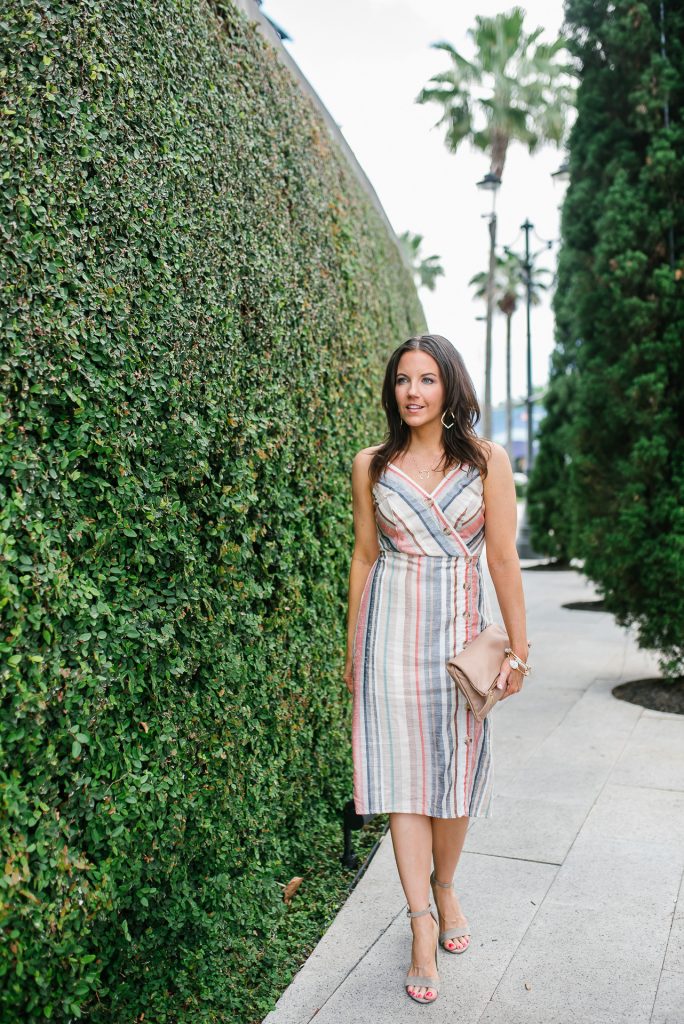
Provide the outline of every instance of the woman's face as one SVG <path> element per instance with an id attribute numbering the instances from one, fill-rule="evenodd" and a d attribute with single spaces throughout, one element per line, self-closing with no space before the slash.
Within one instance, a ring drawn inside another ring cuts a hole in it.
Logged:
<path id="1" fill-rule="evenodd" d="M 401 418 L 411 427 L 422 426 L 441 416 L 444 408 L 444 387 L 437 362 L 426 351 L 412 350 L 403 354 L 398 363 L 395 381 L 395 396 Z"/>

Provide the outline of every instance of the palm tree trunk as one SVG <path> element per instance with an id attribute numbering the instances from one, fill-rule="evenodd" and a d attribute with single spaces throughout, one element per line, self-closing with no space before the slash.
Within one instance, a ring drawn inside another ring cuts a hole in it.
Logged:
<path id="1" fill-rule="evenodd" d="M 497 132 L 492 133 L 491 149 L 490 172 L 501 178 L 503 173 L 509 142 L 509 138 L 505 133 Z"/>
<path id="2" fill-rule="evenodd" d="M 512 398 L 511 375 L 511 325 L 512 315 L 507 313 L 506 320 L 506 449 L 512 466 L 513 464 L 512 419 Z"/>

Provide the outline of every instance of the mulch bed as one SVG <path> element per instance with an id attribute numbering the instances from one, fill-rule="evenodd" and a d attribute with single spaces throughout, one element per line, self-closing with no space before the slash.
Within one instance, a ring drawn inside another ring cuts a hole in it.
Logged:
<path id="1" fill-rule="evenodd" d="M 576 570 L 576 567 L 568 562 L 555 560 L 553 561 L 536 563 L 531 565 L 523 566 L 521 571 L 567 571 Z"/>
<path id="2" fill-rule="evenodd" d="M 612 693 L 617 698 L 654 710 L 684 715 L 684 676 L 666 681 L 657 678 L 636 680 L 623 683 L 613 688 Z"/>

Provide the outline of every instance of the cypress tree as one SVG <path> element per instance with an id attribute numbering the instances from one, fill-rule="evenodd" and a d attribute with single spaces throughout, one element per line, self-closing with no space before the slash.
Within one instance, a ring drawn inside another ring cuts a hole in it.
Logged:
<path id="1" fill-rule="evenodd" d="M 566 14 L 574 51 L 581 61 L 578 116 L 570 138 L 571 181 L 563 211 L 563 245 L 555 304 L 558 336 L 548 396 L 549 414 L 541 432 L 539 460 L 530 483 L 530 516 L 535 546 L 551 554 L 578 557 L 620 625 L 636 624 L 639 644 L 659 651 L 663 670 L 674 675 L 684 664 L 684 455 L 681 402 L 684 379 L 682 275 L 684 129 L 681 124 L 683 79 L 684 2 L 669 0 L 664 7 L 665 46 L 661 42 L 661 3 L 567 1 Z"/>

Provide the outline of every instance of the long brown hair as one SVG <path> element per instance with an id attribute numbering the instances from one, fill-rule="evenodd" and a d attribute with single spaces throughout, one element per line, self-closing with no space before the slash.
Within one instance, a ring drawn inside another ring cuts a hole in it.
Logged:
<path id="1" fill-rule="evenodd" d="M 387 364 L 382 391 L 382 404 L 386 414 L 388 430 L 385 439 L 372 458 L 369 469 L 371 485 L 377 481 L 388 462 L 407 449 L 410 438 L 410 428 L 402 421 L 395 397 L 395 385 L 398 363 L 405 352 L 419 350 L 427 352 L 438 364 L 445 392 L 443 417 L 449 422 L 451 412 L 454 422 L 450 428 L 443 428 L 442 439 L 445 455 L 444 472 L 457 463 L 466 463 L 476 466 L 483 478 L 487 475 L 487 460 L 483 449 L 488 449 L 488 443 L 477 437 L 474 427 L 480 418 L 480 409 L 473 384 L 460 353 L 444 336 L 428 334 L 409 338 L 392 353 Z"/>

